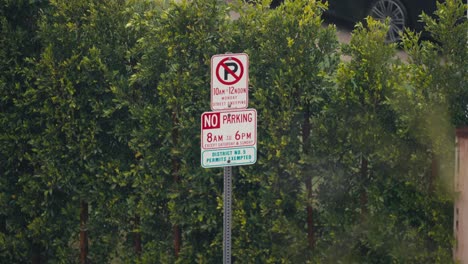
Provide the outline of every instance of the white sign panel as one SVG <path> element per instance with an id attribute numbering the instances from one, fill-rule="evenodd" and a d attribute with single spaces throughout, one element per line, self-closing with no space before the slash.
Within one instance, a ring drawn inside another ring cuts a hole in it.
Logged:
<path id="1" fill-rule="evenodd" d="M 230 54 L 214 55 L 211 59 L 211 108 L 213 111 L 220 110 L 244 109 L 248 107 L 248 83 L 249 79 L 248 72 L 248 55 L 243 53 L 236 54 Z"/>
<path id="2" fill-rule="evenodd" d="M 257 113 L 255 109 L 244 109 L 246 110 L 218 112 L 206 112 L 201 115 L 201 149 L 216 149 L 247 146 L 252 146 L 256 145 L 257 141 L 256 129 L 257 125 Z"/>
<path id="3" fill-rule="evenodd" d="M 201 159 L 202 166 L 206 168 L 211 167 L 217 167 L 253 164 L 256 162 L 257 134 L 257 113 L 255 109 L 245 109 L 245 110 L 218 112 L 206 112 L 201 115 Z"/>

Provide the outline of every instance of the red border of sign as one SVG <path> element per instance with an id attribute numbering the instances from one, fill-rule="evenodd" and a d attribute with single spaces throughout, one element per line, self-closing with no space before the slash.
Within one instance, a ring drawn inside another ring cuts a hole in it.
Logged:
<path id="1" fill-rule="evenodd" d="M 256 109 L 252 108 L 248 108 L 246 109 L 231 110 L 223 111 L 218 111 L 204 112 L 200 117 L 200 144 L 201 150 L 208 150 L 225 149 L 242 148 L 240 147 L 256 146 L 258 137 L 257 133 L 258 119 L 258 114 Z M 254 126 L 254 131 L 255 135 L 253 144 L 241 145 L 231 146 L 233 147 L 205 148 L 203 147 L 204 141 L 203 134 L 204 130 L 210 130 L 208 129 L 203 129 L 203 116 L 206 114 L 210 114 L 217 113 L 224 114 L 229 113 L 231 112 L 254 112 L 255 119 Z"/>
<path id="2" fill-rule="evenodd" d="M 244 67 L 241 61 L 237 58 L 232 56 L 228 56 L 220 61 L 216 67 L 215 74 L 216 72 L 216 77 L 218 81 L 225 85 L 231 85 L 235 84 L 241 80 L 243 76 L 244 72 Z M 221 66 L 228 71 L 229 71 L 230 74 L 234 76 L 235 80 L 230 82 L 224 81 L 219 74 L 219 70 Z M 238 76 L 227 66 L 223 63 L 228 60 L 232 60 L 236 62 L 239 66 L 240 70 L 239 76 Z"/>
<path id="3" fill-rule="evenodd" d="M 236 110 L 247 109 L 249 104 L 249 93 L 246 94 L 246 105 L 242 107 L 237 107 L 227 108 L 229 107 L 222 108 L 218 108 L 214 109 L 213 106 L 213 89 L 215 78 L 218 80 L 216 76 L 215 77 L 216 73 L 213 74 L 214 61 L 216 58 L 223 57 L 230 58 L 228 57 L 239 59 L 240 56 L 245 56 L 246 60 L 245 64 L 242 64 L 244 71 L 242 78 L 245 78 L 245 87 L 249 88 L 249 76 L 248 72 L 249 64 L 249 58 L 248 54 L 244 53 L 233 53 L 229 54 L 221 54 L 213 55 L 211 58 L 211 63 L 210 72 L 211 76 L 210 89 L 210 107 L 212 111 L 225 111 Z M 237 82 L 233 85 L 237 85 L 238 82 Z"/>

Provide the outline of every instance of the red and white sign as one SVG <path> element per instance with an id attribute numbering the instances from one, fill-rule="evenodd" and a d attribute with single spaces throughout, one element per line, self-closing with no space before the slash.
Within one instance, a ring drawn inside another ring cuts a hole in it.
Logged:
<path id="1" fill-rule="evenodd" d="M 206 112 L 201 115 L 201 150 L 225 149 L 252 146 L 256 149 L 257 139 L 257 113 L 255 109 L 247 109 L 243 110 L 237 111 L 213 112 Z"/>
<path id="2" fill-rule="evenodd" d="M 211 59 L 211 108 L 213 111 L 218 110 L 226 110 L 245 109 L 248 105 L 248 83 L 249 79 L 248 72 L 248 55 L 243 53 L 239 53 L 237 54 L 230 54 L 214 55 Z"/>

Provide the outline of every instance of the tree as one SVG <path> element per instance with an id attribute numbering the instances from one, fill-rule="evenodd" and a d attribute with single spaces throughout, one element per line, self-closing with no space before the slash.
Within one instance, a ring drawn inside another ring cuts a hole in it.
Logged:
<path id="1" fill-rule="evenodd" d="M 44 1 L 2 1 L 0 8 L 0 124 L 0 201 L 2 205 L 0 213 L 0 260 L 11 263 L 26 262 L 38 263 L 40 259 L 40 250 L 37 240 L 33 238 L 27 227 L 34 214 L 34 204 L 29 201 L 24 205 L 25 196 L 32 195 L 23 193 L 30 191 L 36 187 L 24 185 L 22 179 L 34 176 L 35 169 L 28 158 L 32 151 L 30 140 L 37 136 L 36 129 L 31 121 L 26 106 L 21 104 L 28 85 L 24 72 L 24 68 L 30 65 L 27 61 L 28 57 L 37 57 L 41 46 L 36 33 L 38 20 L 41 10 L 47 9 L 48 4 Z"/>
<path id="2" fill-rule="evenodd" d="M 466 16 L 467 5 L 463 1 L 455 0 L 450 0 L 443 3 L 438 3 L 433 17 L 428 14 L 422 14 L 421 18 L 425 25 L 425 29 L 430 35 L 433 41 L 424 40 L 419 44 L 420 35 L 409 32 L 404 41 L 405 48 L 410 56 L 410 62 L 429 78 L 420 84 L 426 85 L 421 89 L 420 96 L 434 105 L 439 104 L 446 109 L 451 124 L 456 127 L 468 124 L 468 92 L 466 88 L 467 78 L 466 72 L 468 67 L 465 63 L 468 55 L 466 27 L 468 23 Z M 420 81 L 419 78 L 414 81 Z"/>
<path id="3" fill-rule="evenodd" d="M 30 59 L 31 66 L 25 70 L 28 83 L 27 88 L 19 101 L 29 116 L 29 121 L 35 130 L 36 136 L 28 139 L 31 149 L 27 159 L 35 171 L 19 180 L 25 194 L 20 208 L 30 213 L 32 219 L 27 222 L 28 232 L 40 249 L 44 259 L 54 260 L 77 259 L 78 249 L 74 250 L 77 240 L 76 233 L 80 230 L 80 263 L 87 263 L 89 258 L 106 259 L 109 254 L 103 244 L 110 242 L 98 241 L 100 231 L 104 231 L 100 219 L 100 211 L 114 194 L 109 192 L 110 179 L 104 178 L 108 163 L 113 164 L 112 170 L 119 171 L 119 166 L 127 167 L 133 156 L 124 140 L 116 135 L 114 128 L 126 121 L 121 112 L 110 112 L 113 96 L 110 89 L 126 74 L 125 61 L 125 51 L 133 39 L 127 35 L 124 27 L 126 22 L 125 5 L 124 1 L 76 1 L 72 3 L 57 1 L 53 1 L 41 19 L 38 34 L 42 48 L 39 57 Z M 88 248 L 88 232 L 95 233 L 95 247 Z M 96 210 L 89 211 L 90 206 Z"/>
<path id="4" fill-rule="evenodd" d="M 332 86 L 326 76 L 335 70 L 339 58 L 336 52 L 338 45 L 333 27 L 322 28 L 321 16 L 324 5 L 314 1 L 286 1 L 276 9 L 270 11 L 268 2 L 258 2 L 254 5 L 240 6 L 236 10 L 240 15 L 233 25 L 239 33 L 233 39 L 233 50 L 245 51 L 250 57 L 250 106 L 258 110 L 258 160 L 256 165 L 239 169 L 239 178 L 235 177 L 236 209 L 234 235 L 240 238 L 234 242 L 233 253 L 239 261 L 244 262 L 254 259 L 260 263 L 286 262 L 301 263 L 310 260 L 319 236 L 313 186 L 321 172 L 317 146 L 320 140 L 314 136 L 314 131 L 321 125 L 318 121 L 323 109 L 329 102 L 330 89 Z"/>
<path id="5" fill-rule="evenodd" d="M 121 100 L 129 106 L 130 112 L 137 125 L 132 132 L 131 147 L 142 155 L 145 168 L 139 172 L 145 175 L 145 183 L 155 187 L 150 190 L 145 190 L 141 202 L 141 209 L 145 212 L 141 220 L 146 223 L 142 232 L 148 242 L 145 247 L 149 252 L 142 257 L 148 262 L 173 262 L 188 263 L 196 259 L 200 261 L 220 260 L 222 255 L 222 245 L 219 233 L 222 229 L 218 220 L 222 218 L 221 211 L 217 207 L 221 193 L 222 179 L 218 173 L 200 169 L 199 120 L 202 112 L 209 110 L 209 66 L 211 56 L 225 50 L 221 40 L 225 25 L 228 21 L 226 5 L 219 1 L 190 1 L 172 2 L 166 5 L 156 6 L 146 12 L 144 16 L 131 21 L 130 26 L 135 29 L 141 28 L 146 32 L 132 52 L 139 61 L 131 78 L 131 90 L 122 92 Z"/>
<path id="6" fill-rule="evenodd" d="M 325 242 L 324 260 L 331 261 L 387 263 L 392 261 L 417 263 L 438 262 L 442 263 L 451 262 L 451 210 L 450 195 L 445 188 L 433 188 L 437 183 L 433 177 L 432 154 L 436 147 L 434 139 L 420 128 L 416 132 L 407 122 L 421 116 L 419 105 L 428 111 L 434 105 L 408 95 L 413 91 L 419 91 L 413 85 L 427 85 L 419 71 L 413 71 L 413 65 L 406 65 L 395 59 L 395 46 L 384 45 L 386 27 L 369 18 L 366 27 L 359 23 L 353 32 L 351 43 L 344 48 L 351 58 L 351 62 L 343 62 L 338 69 L 336 79 L 337 88 L 333 103 L 328 112 L 325 126 L 332 125 L 324 132 L 335 131 L 335 136 L 326 140 L 331 151 L 335 146 L 335 163 L 331 168 L 331 177 L 321 185 L 320 200 L 324 208 L 324 221 L 329 223 L 327 228 L 329 235 L 324 237 Z M 438 151 L 447 152 L 451 144 L 440 145 L 447 140 L 438 142 Z M 446 139 L 448 134 L 438 133 L 439 138 Z M 432 108 L 432 113 L 438 113 L 439 108 Z M 445 163 L 444 167 L 449 169 L 450 163 Z M 340 253 L 332 255 L 329 250 Z"/>
<path id="7" fill-rule="evenodd" d="M 235 261 L 250 263 L 332 263 L 347 262 L 392 263 L 451 263 L 452 235 L 450 177 L 452 172 L 453 127 L 466 123 L 466 29 L 465 6 L 461 1 L 449 0 L 437 7 L 436 19 L 423 15 L 423 19 L 436 42 L 420 41 L 417 34 L 409 32 L 402 42 L 410 57 L 406 64 L 395 57 L 396 44 L 385 45 L 386 25 L 370 19 L 355 28 L 350 44 L 339 49 L 333 26 L 323 27 L 321 17 L 326 5 L 319 1 L 286 1 L 276 9 L 270 9 L 270 1 L 236 2 L 229 4 L 217 0 L 179 1 L 120 0 L 80 1 L 5 1 L 0 10 L 0 171 L 0 200 L 4 206 L 0 209 L 0 260 L 10 263 L 76 262 L 201 263 L 221 262 L 222 253 L 222 170 L 200 168 L 200 115 L 209 110 L 210 58 L 215 54 L 244 52 L 250 56 L 250 106 L 258 111 L 258 159 L 255 165 L 234 168 L 233 256 Z M 350 61 L 340 61 L 341 52 L 349 55 Z"/>

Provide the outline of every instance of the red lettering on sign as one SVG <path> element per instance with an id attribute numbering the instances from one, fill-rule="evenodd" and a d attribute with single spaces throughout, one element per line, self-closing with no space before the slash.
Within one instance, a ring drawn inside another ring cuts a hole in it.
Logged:
<path id="1" fill-rule="evenodd" d="M 202 129 L 213 129 L 220 128 L 221 119 L 220 117 L 220 113 L 218 112 L 214 113 L 204 113 L 202 116 Z"/>

